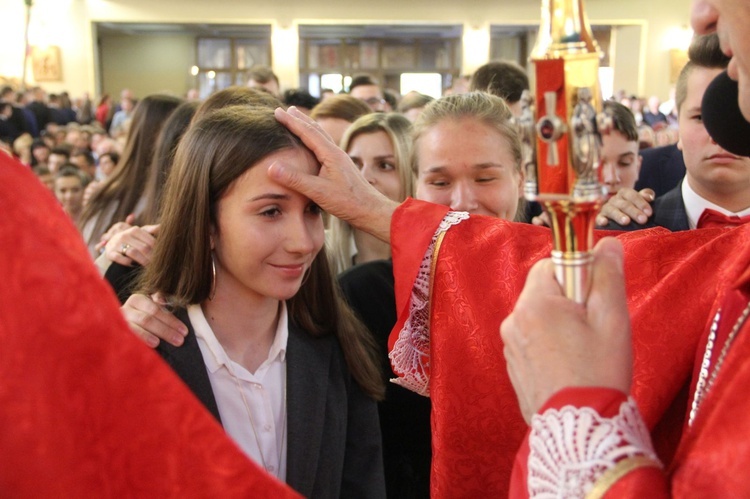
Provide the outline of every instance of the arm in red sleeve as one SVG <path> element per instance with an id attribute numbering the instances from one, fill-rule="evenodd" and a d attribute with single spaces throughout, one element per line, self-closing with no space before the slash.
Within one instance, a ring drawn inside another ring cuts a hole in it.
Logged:
<path id="1" fill-rule="evenodd" d="M 400 331 L 408 315 L 408 308 L 414 284 L 422 261 L 435 233 L 444 217 L 449 212 L 449 207 L 420 201 L 409 198 L 397 208 L 392 219 L 391 230 L 391 241 L 397 312 L 399 316 L 394 331 Z"/>
<path id="2" fill-rule="evenodd" d="M 510 497 L 532 497 L 547 493 L 568 497 L 669 497 L 667 479 L 652 448 L 648 432 L 633 401 L 620 391 L 604 388 L 567 388 L 553 395 L 533 418 L 529 432 L 516 458 L 511 483 Z"/>

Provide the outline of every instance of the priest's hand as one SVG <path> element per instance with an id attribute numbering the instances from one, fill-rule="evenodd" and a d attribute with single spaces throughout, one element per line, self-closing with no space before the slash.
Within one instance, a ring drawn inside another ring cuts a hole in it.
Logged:
<path id="1" fill-rule="evenodd" d="M 623 270 L 623 251 L 619 242 L 612 238 L 605 238 L 596 245 L 591 291 L 585 305 L 578 304 L 566 298 L 555 278 L 553 262 L 548 259 L 539 262 L 531 269 L 524 288 L 514 310 L 500 326 L 509 376 L 518 397 L 522 413 L 527 422 L 555 392 L 567 387 L 609 387 L 628 393 L 631 384 L 632 358 L 629 317 L 627 308 Z"/>
<path id="2" fill-rule="evenodd" d="M 290 107 L 287 112 L 278 107 L 275 112 L 276 119 L 298 137 L 313 153 L 322 167 L 318 175 L 308 175 L 286 168 L 278 162 L 270 167 L 269 174 L 273 180 L 308 197 L 327 212 L 348 222 L 355 227 L 369 233 L 386 242 L 390 242 L 390 225 L 392 216 L 398 204 L 383 195 L 370 185 L 345 152 L 339 148 L 317 123 L 294 107 Z"/>
<path id="3" fill-rule="evenodd" d="M 130 296 L 121 308 L 122 312 L 132 331 L 147 344 L 153 348 L 157 347 L 161 339 L 175 346 L 181 346 L 188 331 L 186 326 L 167 309 L 166 303 L 160 295 L 156 294 L 150 297 L 142 294 L 135 294 Z"/>
<path id="4" fill-rule="evenodd" d="M 629 188 L 621 188 L 617 193 L 605 203 L 596 219 L 597 226 L 606 226 L 611 220 L 620 225 L 627 225 L 634 221 L 638 224 L 645 224 L 653 213 L 650 203 L 654 200 L 655 194 L 653 190 L 647 188 L 639 191 Z"/>

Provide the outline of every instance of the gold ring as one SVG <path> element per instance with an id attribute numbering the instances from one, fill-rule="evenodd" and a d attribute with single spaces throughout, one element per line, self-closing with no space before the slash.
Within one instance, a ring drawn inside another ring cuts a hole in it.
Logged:
<path id="1" fill-rule="evenodd" d="M 121 249 L 120 251 L 123 256 L 127 257 L 127 252 L 131 247 L 131 245 L 124 243 L 123 245 L 122 243 Z"/>

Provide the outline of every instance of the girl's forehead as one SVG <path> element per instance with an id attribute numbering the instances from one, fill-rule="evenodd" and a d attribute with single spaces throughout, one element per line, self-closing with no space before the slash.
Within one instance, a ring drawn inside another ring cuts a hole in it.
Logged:
<path id="1" fill-rule="evenodd" d="M 271 165 L 278 163 L 283 165 L 290 170 L 308 174 L 318 174 L 321 165 L 311 151 L 304 147 L 299 146 L 276 151 L 266 156 L 253 165 L 251 169 L 260 167 L 264 170 L 264 174 L 266 174 Z"/>
<path id="2" fill-rule="evenodd" d="M 419 146 L 423 149 L 427 147 L 440 147 L 444 144 L 449 144 L 452 149 L 457 144 L 466 144 L 480 142 L 502 143 L 505 147 L 508 142 L 508 137 L 502 129 L 477 117 L 468 116 L 458 118 L 446 117 L 423 129 L 413 145 Z"/>
<path id="3" fill-rule="evenodd" d="M 464 115 L 460 116 L 446 116 L 425 127 L 419 135 L 418 139 L 430 134 L 443 134 L 458 138 L 465 136 L 474 134 L 478 132 L 483 133 L 492 133 L 502 137 L 503 133 L 495 126 L 486 120 L 473 115 Z"/>
<path id="4" fill-rule="evenodd" d="M 366 141 L 369 142 L 378 142 L 391 143 L 391 140 L 388 134 L 385 130 L 378 128 L 380 129 L 370 130 L 366 132 L 360 132 L 356 134 L 350 139 L 349 144 L 350 149 L 354 143 L 357 142 L 361 143 Z"/>

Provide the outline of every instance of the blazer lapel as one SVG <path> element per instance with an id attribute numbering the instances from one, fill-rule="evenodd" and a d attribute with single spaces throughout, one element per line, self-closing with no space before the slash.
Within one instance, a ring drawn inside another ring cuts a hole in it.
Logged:
<path id="1" fill-rule="evenodd" d="M 196 336 L 185 309 L 180 309 L 175 312 L 175 316 L 188 326 L 188 332 L 184 344 L 180 347 L 174 347 L 161 340 L 157 350 L 160 354 L 216 419 L 221 423 L 221 419 L 205 365 Z"/>
<path id="2" fill-rule="evenodd" d="M 287 483 L 297 491 L 309 497 L 314 489 L 322 443 L 331 355 L 331 342 L 321 338 L 315 338 L 303 331 L 289 320 L 289 334 L 286 357 L 287 377 Z"/>

